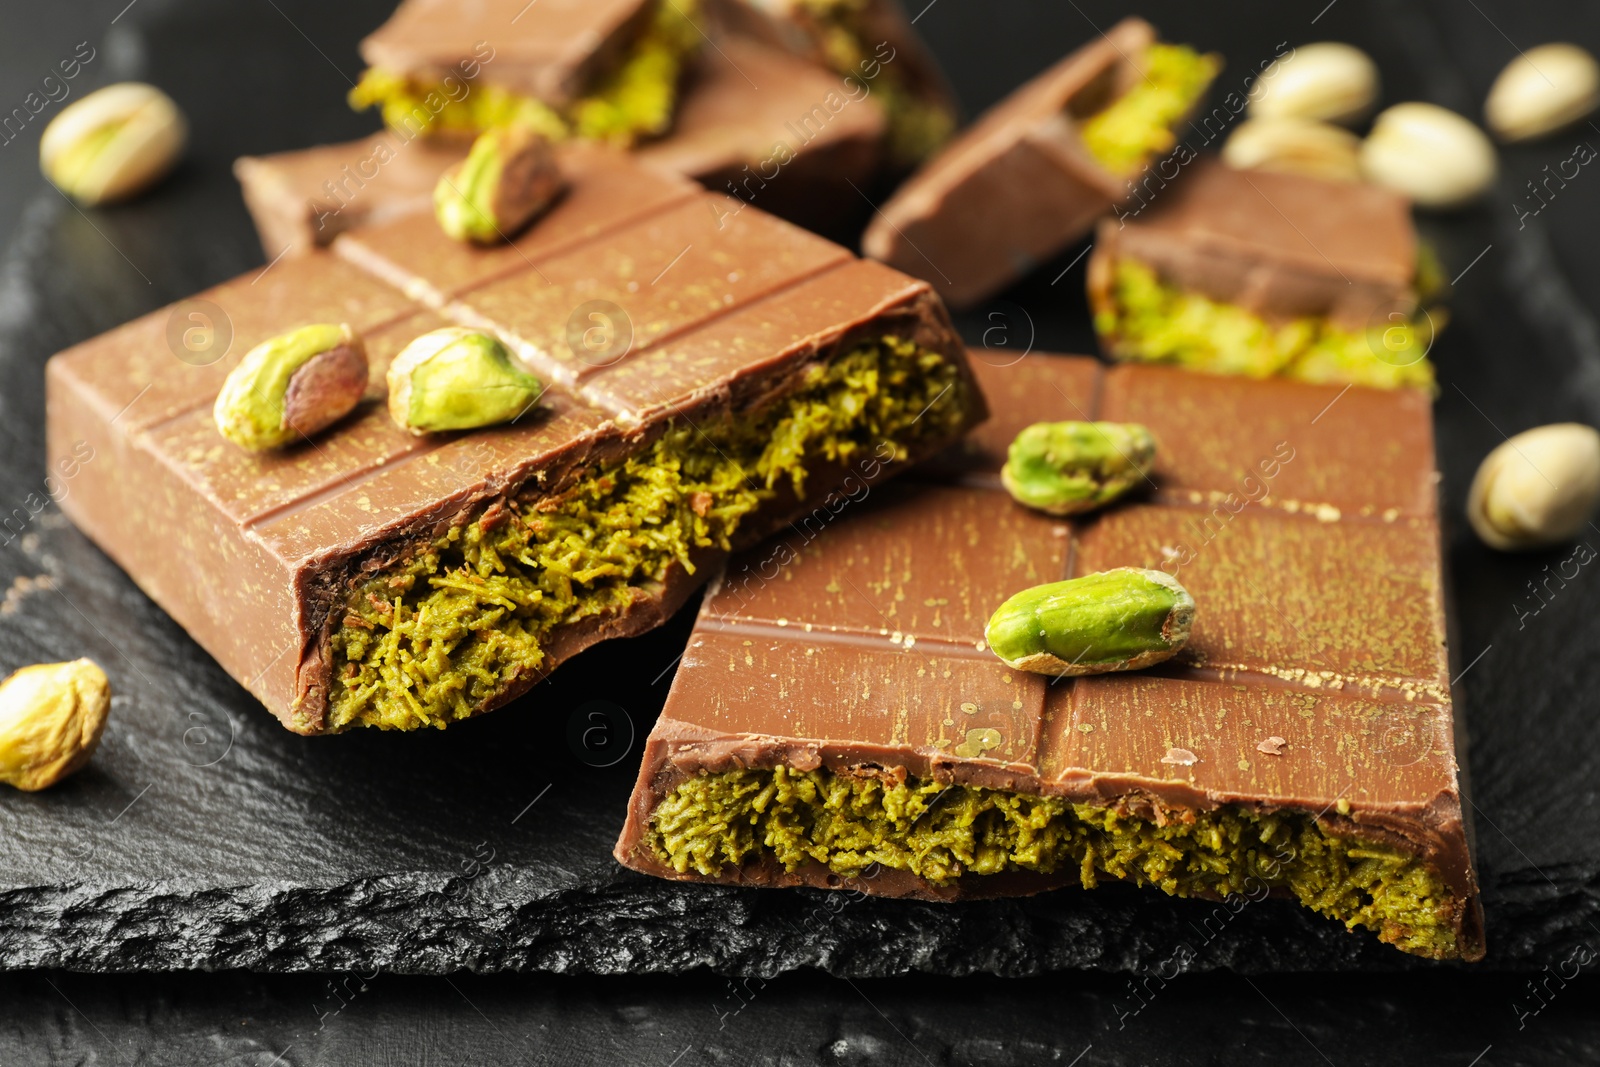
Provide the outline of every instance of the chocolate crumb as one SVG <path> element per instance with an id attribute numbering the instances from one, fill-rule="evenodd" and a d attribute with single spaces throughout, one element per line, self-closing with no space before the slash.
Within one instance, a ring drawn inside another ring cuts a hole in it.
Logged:
<path id="1" fill-rule="evenodd" d="M 1285 738 L 1276 735 L 1266 738 L 1257 745 L 1257 751 L 1269 755 L 1277 756 L 1282 755 L 1288 743 Z"/>
<path id="2" fill-rule="evenodd" d="M 1169 748 L 1160 762 L 1167 764 L 1189 766 L 1199 762 L 1198 758 L 1192 751 L 1181 748 Z"/>

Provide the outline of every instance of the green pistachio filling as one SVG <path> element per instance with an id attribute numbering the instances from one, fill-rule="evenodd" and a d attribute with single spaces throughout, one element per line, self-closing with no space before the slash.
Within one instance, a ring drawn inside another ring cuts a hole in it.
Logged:
<path id="1" fill-rule="evenodd" d="M 1131 174 L 1152 157 L 1169 151 L 1177 142 L 1172 129 L 1195 105 L 1220 69 L 1219 58 L 1202 54 L 1187 46 L 1156 43 L 1146 49 L 1143 79 L 1108 105 L 1082 122 L 1081 139 L 1095 159 L 1115 175 Z"/>
<path id="2" fill-rule="evenodd" d="M 359 111 L 377 105 L 389 127 L 410 133 L 470 135 L 513 122 L 529 126 L 555 142 L 569 137 L 627 145 L 639 138 L 661 134 L 670 126 L 676 104 L 680 72 L 700 37 L 692 21 L 693 0 L 658 3 L 650 25 L 634 45 L 627 59 L 589 96 L 579 99 L 561 113 L 540 101 L 479 80 L 472 83 L 466 95 L 454 100 L 442 85 L 420 82 L 380 68 L 369 68 L 349 94 L 349 103 Z"/>
<path id="3" fill-rule="evenodd" d="M 1111 354 L 1117 359 L 1174 364 L 1205 372 L 1263 378 L 1277 376 L 1313 383 L 1355 384 L 1381 388 L 1434 387 L 1434 369 L 1425 354 L 1442 311 L 1432 311 L 1432 320 L 1416 317 L 1352 332 L 1320 318 L 1308 317 L 1275 324 L 1248 310 L 1175 288 L 1161 281 L 1152 267 L 1124 257 L 1116 262 L 1110 306 L 1095 313 L 1095 328 L 1102 338 L 1110 339 Z M 1419 286 L 1427 284 L 1426 267 L 1419 274 Z"/>
<path id="4" fill-rule="evenodd" d="M 809 472 L 818 462 L 856 464 L 872 456 L 901 458 L 920 442 L 952 438 L 969 410 L 968 390 L 956 366 L 943 356 L 897 337 L 883 337 L 811 368 L 802 387 L 758 416 L 696 424 L 678 419 L 643 453 L 587 474 L 556 496 L 535 496 L 450 529 L 408 561 L 355 583 L 346 598 L 344 620 L 332 636 L 334 673 L 328 727 L 437 728 L 473 714 L 544 662 L 543 639 L 556 627 L 619 611 L 655 590 L 674 565 L 692 572 L 691 553 L 697 549 L 728 549 L 743 520 L 777 495 L 786 480 L 801 495 Z"/>
<path id="5" fill-rule="evenodd" d="M 652 814 L 649 842 L 659 859 L 677 870 L 713 877 L 755 858 L 772 858 L 790 871 L 818 863 L 843 876 L 859 876 L 873 865 L 911 872 L 934 885 L 949 885 L 963 877 L 1015 871 L 1076 871 L 1084 887 L 1093 889 L 1102 878 L 1123 880 L 1183 897 L 1242 895 L 1256 900 L 1269 889 L 1287 890 L 1302 904 L 1351 928 L 1362 927 L 1409 953 L 1442 959 L 1460 956 L 1451 920 L 1454 898 L 1427 863 L 1384 845 L 1327 835 L 1308 814 L 1223 808 L 1161 825 L 1101 807 L 1048 797 L 909 779 L 901 783 L 779 768 L 738 770 L 689 778 L 663 799 Z"/>
<path id="6" fill-rule="evenodd" d="M 884 109 L 888 125 L 888 149 L 891 160 L 898 166 L 911 166 L 929 157 L 949 139 L 955 128 L 955 115 L 943 102 L 925 100 L 916 90 L 904 66 L 895 57 L 884 63 L 879 52 L 883 44 L 874 40 L 865 19 L 868 7 L 860 0 L 803 0 L 803 6 L 821 28 L 821 47 L 829 65 L 840 75 L 866 81 Z M 877 64 L 877 77 L 865 80 L 865 73 Z"/>

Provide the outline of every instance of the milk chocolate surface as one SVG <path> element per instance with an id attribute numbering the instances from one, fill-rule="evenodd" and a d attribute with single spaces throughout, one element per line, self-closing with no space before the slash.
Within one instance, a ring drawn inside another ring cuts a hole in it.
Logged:
<path id="1" fill-rule="evenodd" d="M 1272 321 L 1317 315 L 1353 331 L 1386 321 L 1384 311 L 1415 306 L 1418 244 L 1408 202 L 1396 193 L 1368 183 L 1326 181 L 1303 176 L 1229 168 L 1215 157 L 1203 157 L 1186 167 L 1175 180 L 1126 205 L 1100 224 L 1088 269 L 1090 301 L 1098 311 L 1110 302 L 1115 264 L 1124 256 L 1149 266 L 1167 284 L 1254 312 Z"/>
<path id="2" fill-rule="evenodd" d="M 764 856 L 708 877 L 675 869 L 651 844 L 651 816 L 663 799 L 696 775 L 777 766 L 896 781 L 903 777 L 1057 797 L 1170 821 L 1217 809 L 1304 812 L 1328 835 L 1378 841 L 1424 859 L 1455 900 L 1448 921 L 1462 958 L 1482 956 L 1482 918 L 1468 841 L 1450 685 L 1429 398 L 1423 393 L 1223 379 L 1134 364 L 1105 370 L 1089 359 L 974 352 L 974 368 L 996 415 L 965 441 L 907 479 L 812 519 L 730 563 L 707 597 L 661 718 L 652 731 L 616 857 L 655 876 L 754 885 L 808 885 L 941 900 L 1026 893 L 1076 882 L 1077 870 L 965 875 L 944 886 L 887 866 L 868 877 L 845 877 L 814 861 L 789 869 Z M 1153 670 L 1060 680 L 1010 669 L 984 647 L 984 623 L 1001 601 L 1027 586 L 1123 566 L 1165 569 L 1188 587 L 1198 604 L 1191 642 L 1176 660 Z M 1030 422 L 1057 419 L 1143 421 L 1161 444 L 1151 486 L 1136 500 L 1073 522 L 1028 510 L 1004 493 L 996 476 L 1012 437 Z"/>
<path id="3" fill-rule="evenodd" d="M 53 458 L 85 441 L 107 459 L 77 481 L 65 511 L 243 685 L 294 731 L 326 731 L 332 632 L 353 577 L 383 568 L 434 537 L 528 493 L 555 492 L 582 473 L 638 452 L 676 415 L 703 424 L 764 409 L 801 386 L 809 368 L 854 345 L 892 334 L 944 354 L 966 383 L 965 354 L 930 288 L 751 208 L 730 215 L 730 201 L 604 150 L 572 148 L 562 158 L 571 189 L 553 210 L 513 244 L 485 251 L 449 240 L 426 213 L 348 232 L 327 252 L 282 260 L 63 352 L 47 369 L 49 446 Z M 281 453 L 248 453 L 229 444 L 215 430 L 210 408 L 225 376 L 256 343 L 308 322 L 346 322 L 365 335 L 372 366 L 368 399 L 333 430 Z M 503 338 L 549 387 L 537 409 L 513 424 L 476 432 L 415 437 L 393 426 L 383 406 L 382 381 L 389 361 L 411 338 L 452 323 L 484 328 Z M 710 550 L 660 583 L 639 588 L 627 607 L 552 632 L 543 669 L 510 681 L 498 705 L 595 640 L 645 629 L 672 612 L 720 555 Z M 805 501 L 781 494 L 738 531 L 741 541 L 759 537 Z M 819 463 L 806 483 L 807 494 L 827 493 L 843 474 Z M 597 352 L 581 339 L 597 326 L 626 340 Z M 976 388 L 962 388 L 964 423 L 983 414 Z"/>
<path id="4" fill-rule="evenodd" d="M 655 5 L 647 0 L 478 0 L 464 4 L 456 0 L 404 0 L 388 21 L 361 42 L 361 56 L 369 65 L 425 83 L 442 81 L 446 76 L 462 77 L 458 64 L 474 60 L 483 61 L 481 80 L 559 107 L 570 103 L 616 66 L 645 25 Z"/>
<path id="5" fill-rule="evenodd" d="M 837 75 L 788 53 L 751 40 L 730 38 L 698 57 L 686 79 L 671 131 L 634 149 L 636 158 L 652 167 L 683 176 L 812 229 L 830 229 L 866 207 L 850 184 L 866 187 L 880 165 L 885 131 L 884 112 L 872 95 L 848 98 Z M 431 213 L 433 189 L 443 171 L 466 155 L 467 144 L 459 140 L 412 136 L 389 129 L 360 140 L 237 160 L 235 172 L 269 261 L 285 251 L 294 256 L 329 244 L 339 233 L 365 223 L 379 223 L 413 211 Z"/>
<path id="6" fill-rule="evenodd" d="M 907 181 L 874 219 L 862 239 L 865 254 L 929 280 L 954 307 L 969 306 L 1000 290 L 1089 231 L 1096 220 L 1131 191 L 1125 179 L 1106 170 L 1089 153 L 1078 135 L 1077 120 L 1125 92 L 1140 75 L 1132 59 L 1155 41 L 1155 30 L 1141 19 L 1128 18 L 1022 86 L 980 118 Z"/>
<path id="7" fill-rule="evenodd" d="M 444 171 L 465 157 L 467 146 L 459 142 L 407 137 L 390 129 L 359 140 L 236 160 L 233 169 L 269 261 L 282 254 L 300 255 L 330 244 L 337 235 L 360 224 L 377 223 L 414 211 L 432 211 L 434 189 Z"/>

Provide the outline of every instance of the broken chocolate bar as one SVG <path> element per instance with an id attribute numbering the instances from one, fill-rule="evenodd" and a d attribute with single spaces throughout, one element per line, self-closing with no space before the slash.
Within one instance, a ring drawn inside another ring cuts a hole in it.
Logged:
<path id="1" fill-rule="evenodd" d="M 728 39 L 693 65 L 672 130 L 661 138 L 636 146 L 635 157 L 652 166 L 682 175 L 812 229 L 830 231 L 859 213 L 863 205 L 849 183 L 866 186 L 880 163 L 885 126 L 884 111 L 872 96 L 846 97 L 836 76 L 788 54 L 748 40 Z M 234 168 L 269 260 L 326 245 L 347 228 L 433 207 L 433 189 L 443 171 L 466 156 L 466 143 L 456 140 L 409 136 L 392 129 L 355 142 L 239 159 Z M 761 76 L 759 88 L 745 78 L 744 70 Z"/>
<path id="2" fill-rule="evenodd" d="M 765 214 L 598 148 L 565 148 L 566 196 L 516 241 L 486 250 L 451 240 L 423 213 L 342 234 L 331 252 L 286 259 L 56 355 L 48 366 L 48 445 L 53 458 L 84 442 L 107 460 L 84 467 L 63 510 L 292 731 L 321 734 L 363 725 L 402 729 L 444 725 L 503 704 L 592 642 L 653 627 L 680 605 L 727 550 L 753 542 L 849 481 L 888 474 L 952 440 L 984 412 L 961 345 L 930 288 Z M 365 337 L 373 384 L 366 402 L 328 432 L 281 453 L 247 453 L 219 437 L 209 409 L 228 370 L 259 340 L 314 322 L 347 323 Z M 390 359 L 416 336 L 453 323 L 497 334 L 548 387 L 539 406 L 510 426 L 418 437 L 395 425 L 383 409 L 380 386 Z"/>
<path id="3" fill-rule="evenodd" d="M 1420 956 L 1474 960 L 1483 954 L 1482 917 L 1469 847 L 1449 679 L 1429 398 L 1423 393 L 1252 381 L 1038 355 L 1004 366 L 973 363 L 997 416 L 964 444 L 908 478 L 796 523 L 792 531 L 732 561 L 711 586 L 661 717 L 651 733 L 616 858 L 658 877 L 757 886 L 816 886 L 944 901 L 1122 880 L 1179 895 L 1247 902 L 1280 895 Z M 1011 594 L 1036 584 L 1128 566 L 1160 570 L 1179 579 L 1197 602 L 1189 645 L 1173 660 L 1149 671 L 1056 679 L 1011 668 L 984 646 L 984 621 Z M 1029 423 L 1059 419 L 1142 422 L 1161 445 L 1145 496 L 1080 521 L 1048 516 L 1010 501 L 997 477 L 1011 439 Z"/>
<path id="4" fill-rule="evenodd" d="M 1434 372 L 1426 354 L 1444 313 L 1428 306 L 1445 286 L 1437 264 L 1418 240 L 1405 197 L 1374 185 L 1230 168 L 1212 157 L 1194 162 L 1177 180 L 1154 189 L 1101 223 L 1088 269 L 1088 292 L 1098 334 L 1107 352 L 1116 359 L 1172 363 L 1208 372 L 1375 386 L 1432 386 Z"/>
<path id="5" fill-rule="evenodd" d="M 851 94 L 872 92 L 889 115 L 888 157 L 895 166 L 908 169 L 944 145 L 955 128 L 956 108 L 953 94 L 935 59 L 921 42 L 898 0 L 856 0 L 844 3 L 817 3 L 806 0 L 716 0 L 707 7 L 732 34 L 751 36 L 833 70 L 844 82 L 835 79 L 833 89 Z"/>
<path id="6" fill-rule="evenodd" d="M 866 254 L 929 280 L 954 307 L 970 306 L 1003 288 L 1089 231 L 1096 220 L 1135 191 L 1131 178 L 1151 159 L 1175 145 L 1173 131 L 1199 103 L 1218 67 L 1218 60 L 1184 47 L 1158 43 L 1149 23 L 1130 17 L 1020 88 L 982 117 L 907 181 L 874 219 L 862 239 Z"/>
<path id="7" fill-rule="evenodd" d="M 554 140 L 570 135 L 622 144 L 663 132 L 670 126 L 682 68 L 702 42 L 694 0 L 486 0 L 464 5 L 456 0 L 404 0 L 388 21 L 360 43 L 368 67 L 349 99 L 356 108 L 379 107 L 388 126 L 411 135 L 468 136 L 510 121 L 525 123 Z"/>

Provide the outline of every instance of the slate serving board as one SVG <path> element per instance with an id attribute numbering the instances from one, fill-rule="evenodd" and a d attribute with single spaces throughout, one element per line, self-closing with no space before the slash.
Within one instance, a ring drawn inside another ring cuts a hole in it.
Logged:
<path id="1" fill-rule="evenodd" d="M 1071 967 L 1156 971 L 1189 946 L 1197 969 L 1387 969 L 1429 967 L 1286 904 L 1253 905 L 1217 928 L 1210 905 L 1115 888 L 955 906 L 667 884 L 622 871 L 609 859 L 642 739 L 661 704 L 689 626 L 687 612 L 655 635 L 591 650 L 515 706 L 442 733 L 303 739 L 282 730 L 48 502 L 72 484 L 43 478 L 41 366 L 53 351 L 264 262 L 227 167 L 234 157 L 358 135 L 372 125 L 340 101 L 359 68 L 353 43 L 384 16 L 388 3 L 224 5 L 149 0 L 107 35 L 98 78 L 145 76 L 171 91 L 192 118 L 194 143 L 184 167 L 154 195 L 127 207 L 84 214 L 51 192 L 31 204 L 0 278 L 0 583 L 0 668 L 89 654 L 107 668 L 117 693 L 112 723 L 94 763 L 70 783 L 41 795 L 0 795 L 0 966 L 122 971 L 238 967 L 266 970 L 678 972 L 701 964 L 732 973 L 768 974 L 810 964 L 850 977 L 908 972 L 1024 974 Z M 1599 624 L 1590 605 L 1600 585 L 1589 567 L 1536 602 L 1528 592 L 1572 552 L 1503 557 L 1481 548 L 1459 523 L 1450 541 L 1461 673 L 1490 949 L 1484 968 L 1538 969 L 1600 945 Z M 1422 223 L 1458 284 L 1450 327 L 1434 350 L 1443 381 L 1437 409 L 1447 516 L 1458 516 L 1476 461 L 1506 433 L 1561 418 L 1600 423 L 1600 265 L 1588 251 L 1600 231 L 1600 179 L 1583 172 L 1538 211 L 1524 187 L 1600 131 L 1586 130 L 1502 155 L 1503 176 L 1484 208 Z M 1222 51 L 1230 62 L 1213 100 L 1221 103 L 1285 43 L 1339 37 L 1369 48 L 1385 72 L 1387 101 L 1424 97 L 1473 114 L 1494 72 L 1513 53 L 1497 23 L 1514 14 L 1518 44 L 1568 37 L 1600 51 L 1600 18 L 1498 5 L 1464 13 L 1450 1 L 1342 0 L 1319 15 L 1266 2 L 1239 3 L 1225 20 L 1174 2 L 1143 7 L 1167 37 Z M 982 107 L 1120 14 L 1113 3 L 980 5 L 950 0 L 922 25 L 971 111 Z M 1021 350 L 1091 351 L 1077 248 L 961 323 L 970 342 Z"/>

